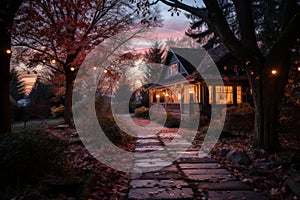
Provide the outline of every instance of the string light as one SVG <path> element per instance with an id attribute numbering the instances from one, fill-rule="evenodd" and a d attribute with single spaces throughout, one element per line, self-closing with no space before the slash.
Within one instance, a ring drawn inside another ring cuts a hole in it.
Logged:
<path id="1" fill-rule="evenodd" d="M 108 71 L 107 69 L 103 69 L 105 70 L 103 71 L 105 74 L 109 72 Z"/>
<path id="2" fill-rule="evenodd" d="M 94 70 L 97 70 L 97 67 L 93 67 Z"/>
<path id="3" fill-rule="evenodd" d="M 54 60 L 53 58 L 51 61 L 52 64 L 55 64 L 56 62 L 55 58 Z"/>
<path id="4" fill-rule="evenodd" d="M 274 69 L 270 72 L 274 75 L 276 75 L 277 74 L 277 70 Z"/>
<path id="5" fill-rule="evenodd" d="M 298 68 L 298 71 L 300 71 L 300 65 Z"/>
<path id="6" fill-rule="evenodd" d="M 11 54 L 13 52 L 9 49 L 7 49 L 6 52 L 7 54 Z"/>
<path id="7" fill-rule="evenodd" d="M 70 68 L 71 71 L 75 71 L 75 68 L 73 67 Z"/>

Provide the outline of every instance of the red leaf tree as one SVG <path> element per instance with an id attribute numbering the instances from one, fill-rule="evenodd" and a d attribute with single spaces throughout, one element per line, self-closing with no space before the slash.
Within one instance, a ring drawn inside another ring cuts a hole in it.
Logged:
<path id="1" fill-rule="evenodd" d="M 16 58 L 26 63 L 28 67 L 35 67 L 40 64 L 64 74 L 66 83 L 65 92 L 65 105 L 64 120 L 66 124 L 69 124 L 71 119 L 72 97 L 73 82 L 79 69 L 87 54 L 96 46 L 108 38 L 141 23 L 151 21 L 147 20 L 157 14 L 149 12 L 147 15 L 139 16 L 134 5 L 124 0 L 114 0 L 110 1 L 102 0 L 99 1 L 81 0 L 59 1 L 53 0 L 38 0 L 25 2 L 21 7 L 15 20 L 13 43 L 20 54 Z"/>

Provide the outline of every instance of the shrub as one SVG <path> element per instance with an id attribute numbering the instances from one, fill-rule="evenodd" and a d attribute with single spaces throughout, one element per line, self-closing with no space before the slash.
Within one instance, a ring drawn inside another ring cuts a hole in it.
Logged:
<path id="1" fill-rule="evenodd" d="M 149 117 L 149 109 L 143 106 L 142 107 L 136 108 L 134 111 L 134 113 L 136 117 Z"/>
<path id="2" fill-rule="evenodd" d="M 15 185 L 30 182 L 35 182 L 45 173 L 50 171 L 59 174 L 64 174 L 67 161 L 64 159 L 63 152 L 67 145 L 68 144 L 57 138 L 49 136 L 47 133 L 40 131 L 23 131 L 19 133 L 4 134 L 0 136 L 0 164 L 1 168 L 0 173 L 0 186 Z"/>
<path id="3" fill-rule="evenodd" d="M 226 110 L 227 110 L 227 114 L 244 115 L 250 115 L 254 114 L 254 108 L 248 103 L 242 103 L 235 106 L 227 107 Z"/>
<path id="4" fill-rule="evenodd" d="M 94 127 L 99 126 L 100 123 L 101 128 L 109 140 L 113 142 L 115 145 L 119 145 L 122 149 L 122 145 L 123 146 L 127 147 L 132 140 L 133 142 L 133 137 L 125 133 L 119 128 L 114 119 L 114 117 L 112 113 L 111 107 L 109 103 L 105 103 L 104 98 L 101 96 L 97 96 L 96 100 L 93 98 L 89 99 L 85 99 L 80 102 L 77 102 L 75 106 L 73 107 L 75 110 L 79 108 L 83 111 L 82 114 L 87 116 L 82 117 L 79 123 L 81 127 L 86 127 L 86 133 L 87 137 L 95 137 L 92 135 L 90 135 L 89 130 Z M 91 120 L 91 117 L 94 117 L 89 115 L 89 113 L 95 112 L 96 111 L 97 120 L 98 120 L 97 124 L 93 124 L 93 120 Z M 100 138 L 96 138 L 94 139 L 98 139 Z M 95 111 L 91 111 L 94 110 L 95 108 Z"/>
<path id="5" fill-rule="evenodd" d="M 63 105 L 59 105 L 58 107 L 53 106 L 52 108 L 51 106 L 51 115 L 55 118 L 63 116 L 64 112 L 64 108 L 65 109 Z"/>
<path id="6" fill-rule="evenodd" d="M 232 106 L 227 108 L 226 118 L 224 126 L 224 129 L 231 130 L 251 130 L 253 129 L 254 121 L 254 108 L 248 103 L 243 103 L 236 106 Z"/>
<path id="7" fill-rule="evenodd" d="M 156 122 L 161 124 L 165 126 L 165 127 L 172 128 L 178 128 L 180 125 L 180 118 L 176 117 L 175 115 L 170 112 L 165 113 L 165 112 L 156 111 L 152 111 L 151 114 L 151 120 L 156 121 Z"/>

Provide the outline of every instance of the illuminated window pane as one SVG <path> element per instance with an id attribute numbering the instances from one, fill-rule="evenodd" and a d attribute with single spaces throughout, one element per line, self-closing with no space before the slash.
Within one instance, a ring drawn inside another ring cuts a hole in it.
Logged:
<path id="1" fill-rule="evenodd" d="M 238 104 L 242 103 L 242 87 L 241 86 L 237 86 L 237 102 Z"/>
<path id="2" fill-rule="evenodd" d="M 233 104 L 233 86 L 216 86 L 216 104 Z"/>
<path id="3" fill-rule="evenodd" d="M 208 86 L 209 94 L 209 104 L 212 104 L 213 102 L 213 86 Z"/>

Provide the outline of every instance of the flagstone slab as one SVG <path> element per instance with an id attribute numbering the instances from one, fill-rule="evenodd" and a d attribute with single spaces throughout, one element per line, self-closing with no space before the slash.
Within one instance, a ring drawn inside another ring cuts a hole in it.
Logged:
<path id="1" fill-rule="evenodd" d="M 165 189 L 155 187 L 153 188 L 134 188 L 130 190 L 128 195 L 128 199 L 133 200 L 149 199 L 154 200 L 154 199 L 159 200 L 167 199 L 180 200 L 190 200 L 194 199 L 194 194 L 191 188 L 183 188 L 179 189 L 175 188 L 168 188 L 170 189 L 164 188 Z"/>
<path id="2" fill-rule="evenodd" d="M 137 160 L 140 159 L 149 159 L 164 158 L 169 157 L 169 155 L 168 155 L 166 151 L 166 153 L 152 152 L 151 153 L 147 152 L 136 152 L 135 155 L 134 155 Z"/>
<path id="3" fill-rule="evenodd" d="M 171 164 L 170 162 L 165 162 L 161 161 L 159 162 L 141 162 L 135 163 L 135 167 L 142 168 L 146 168 L 161 167 L 165 167 Z"/>
<path id="4" fill-rule="evenodd" d="M 253 188 L 246 184 L 239 181 L 224 181 L 226 182 L 216 183 L 211 183 L 207 182 L 203 183 L 199 183 L 198 186 L 200 189 L 201 190 L 203 188 L 208 188 L 208 190 L 217 190 L 228 191 L 245 190 L 253 190 Z"/>
<path id="5" fill-rule="evenodd" d="M 267 200 L 267 199 L 263 194 L 259 192 L 249 191 L 209 191 L 208 195 L 209 199 L 214 200 L 229 200 L 227 199 L 236 200 L 243 200 L 241 199 L 248 200 Z"/>
<path id="6" fill-rule="evenodd" d="M 184 174 L 188 175 L 186 176 L 193 175 L 206 175 L 213 174 L 217 175 L 221 174 L 224 175 L 228 175 L 232 173 L 226 169 L 185 169 L 187 170 L 183 170 Z"/>
<path id="7" fill-rule="evenodd" d="M 217 161 L 215 159 L 206 157 L 202 158 L 196 157 L 193 157 L 189 158 L 181 158 L 176 161 L 179 163 L 217 163 Z"/>
<path id="8" fill-rule="evenodd" d="M 188 185 L 185 181 L 179 180 L 156 180 L 151 179 L 147 180 L 133 180 L 130 182 L 130 186 L 133 188 L 157 187 L 162 188 L 160 187 L 176 188 L 180 189 L 184 187 L 188 187 Z"/>
<path id="9" fill-rule="evenodd" d="M 216 163 L 191 163 L 185 164 L 187 163 L 181 163 L 183 164 L 179 164 L 179 167 L 184 170 L 185 169 L 217 169 L 221 168 L 220 164 Z"/>
<path id="10" fill-rule="evenodd" d="M 164 150 L 164 147 L 162 146 L 158 146 L 159 145 L 155 146 L 140 146 L 139 148 L 139 146 L 135 148 L 135 151 L 138 152 L 153 151 Z"/>
<path id="11" fill-rule="evenodd" d="M 169 161 L 170 162 L 173 160 L 168 157 L 165 158 L 145 158 L 137 159 L 136 158 L 135 163 L 147 163 L 151 164 L 152 163 L 167 162 Z"/>
<path id="12" fill-rule="evenodd" d="M 139 174 L 133 174 L 131 175 L 132 179 L 152 179 L 156 180 L 169 179 L 179 179 L 182 177 L 178 174 L 180 173 L 175 172 L 165 171 L 160 171 L 158 172 L 151 172 Z"/>
<path id="13" fill-rule="evenodd" d="M 238 179 L 234 176 L 230 175 L 225 175 L 221 174 L 219 175 L 212 174 L 208 175 L 188 175 L 187 178 L 192 181 L 203 182 L 215 182 L 232 181 L 236 180 Z"/>

